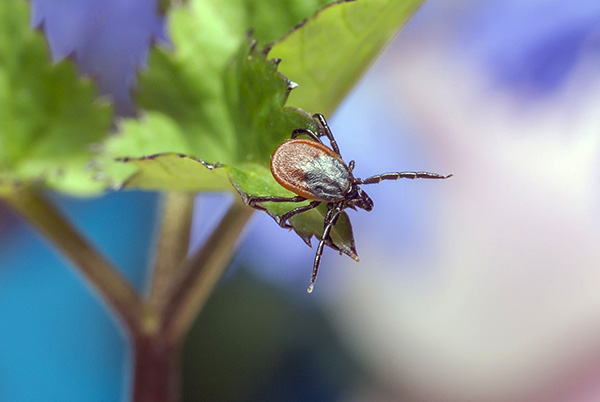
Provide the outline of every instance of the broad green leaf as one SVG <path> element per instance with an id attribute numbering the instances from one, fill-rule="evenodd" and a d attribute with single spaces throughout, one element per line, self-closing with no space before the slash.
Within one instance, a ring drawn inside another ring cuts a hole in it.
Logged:
<path id="1" fill-rule="evenodd" d="M 184 5 L 171 8 L 168 19 L 171 44 L 158 46 L 151 51 L 147 70 L 141 73 L 136 99 L 142 110 L 140 120 L 127 120 L 122 123 L 118 134 L 106 142 L 106 154 L 111 158 L 121 161 L 120 165 L 104 161 L 106 175 L 117 184 L 128 187 L 161 190 L 210 191 L 236 188 L 242 196 L 290 194 L 272 178 L 268 167 L 270 156 L 276 147 L 289 137 L 294 128 L 316 128 L 308 113 L 285 106 L 293 84 L 277 71 L 279 60 L 269 59 L 246 34 L 249 24 L 264 17 L 273 23 L 267 27 L 253 27 L 262 41 L 271 40 L 288 28 L 288 24 L 310 8 L 305 3 L 303 12 L 291 17 L 287 7 L 269 6 L 257 1 L 230 0 L 226 1 L 190 0 Z M 320 237 L 323 229 L 324 207 L 295 216 L 291 222 L 298 234 L 307 242 L 314 236 Z M 350 221 L 345 212 L 333 230 L 331 247 L 356 258 Z M 289 203 L 266 203 L 270 215 L 277 216 L 299 205 Z M 210 170 L 206 166 L 216 164 L 224 167 Z M 225 171 L 234 186 L 227 187 Z M 277 18 L 287 12 L 290 19 Z M 321 111 L 310 105 L 306 110 Z"/>
<path id="2" fill-rule="evenodd" d="M 347 2 L 341 2 L 324 7 L 298 27 L 273 45 L 268 56 L 281 59 L 280 71 L 300 86 L 290 95 L 289 104 L 303 109 L 330 115 L 385 45 L 423 2 L 425 0 L 359 0 Z"/>
<path id="3" fill-rule="evenodd" d="M 109 129 L 112 116 L 111 108 L 97 100 L 94 86 L 89 79 L 80 79 L 70 59 L 53 64 L 45 41 L 40 32 L 29 29 L 29 5 L 27 1 L 11 0 L 0 2 L 0 122 L 0 195 L 8 193 L 15 183 L 39 183 L 60 191 L 81 195 L 98 193 L 105 185 L 94 180 L 92 171 L 86 167 L 92 155 L 91 144 L 100 142 Z"/>
<path id="4" fill-rule="evenodd" d="M 311 117 L 302 111 L 284 106 L 291 87 L 289 82 L 276 71 L 278 64 L 252 48 L 252 41 L 245 39 L 235 58 L 226 65 L 220 75 L 220 96 L 205 104 L 206 112 L 202 113 L 202 106 L 193 120 L 184 109 L 189 106 L 184 98 L 178 101 L 183 106 L 178 109 L 176 96 L 163 103 L 159 92 L 146 93 L 143 99 L 153 106 L 153 110 L 146 112 L 140 120 L 126 119 L 120 126 L 120 133 L 110 138 L 106 143 L 105 150 L 118 163 L 109 163 L 105 160 L 104 170 L 111 180 L 133 186 L 148 189 L 202 191 L 220 189 L 226 186 L 215 186 L 216 181 L 223 181 L 223 175 L 219 173 L 219 179 L 205 181 L 210 174 L 218 174 L 216 169 L 197 176 L 187 176 L 185 180 L 163 180 L 181 168 L 189 170 L 189 159 L 201 160 L 206 163 L 233 166 L 237 164 L 253 162 L 268 166 L 270 155 L 279 144 L 288 139 L 293 129 L 300 127 L 315 127 Z M 128 163 L 128 167 L 119 167 L 118 161 L 130 160 L 144 158 L 144 163 Z M 166 164 L 163 159 L 169 153 L 183 154 L 189 158 L 171 158 Z M 210 124 L 215 113 L 223 113 L 222 123 Z M 189 89 L 197 83 L 193 82 L 180 87 Z M 131 167 L 148 171 L 137 174 Z M 136 180 L 127 179 L 132 174 L 136 174 Z M 153 91 L 160 91 L 159 87 L 153 87 Z M 206 80 L 201 75 L 196 80 Z M 173 90 L 167 87 L 163 92 Z M 201 98 L 193 93 L 197 100 Z"/>
<path id="5" fill-rule="evenodd" d="M 276 63 L 267 61 L 260 52 L 254 51 L 248 67 L 244 58 L 248 56 L 246 32 L 253 28 L 255 37 L 264 42 L 275 40 L 330 0 L 206 0 L 190 0 L 182 4 L 171 6 L 167 24 L 172 45 L 157 46 L 150 52 L 148 66 L 140 75 L 137 96 L 138 105 L 146 112 L 137 130 L 132 123 L 121 130 L 121 135 L 112 139 L 107 154 L 119 157 L 139 157 L 168 152 L 185 153 L 209 162 L 231 163 L 232 159 L 254 160 L 258 157 L 267 160 L 276 143 L 286 139 L 293 128 L 306 126 L 308 118 L 287 108 L 281 115 L 272 111 L 283 105 L 290 89 L 287 81 L 275 73 Z M 113 178 L 114 182 L 124 181 L 123 175 L 132 169 L 120 169 L 122 173 Z M 147 146 L 139 146 L 144 140 L 157 144 L 149 154 Z M 177 136 L 177 143 L 186 145 L 173 150 L 170 141 Z M 173 123 L 165 134 L 163 124 L 168 117 Z M 113 168 L 108 168 L 110 177 L 115 173 Z M 273 102 L 279 102 L 280 106 L 272 107 Z M 256 113 L 261 105 L 263 114 Z M 148 117 L 152 112 L 161 115 Z M 264 101 L 271 96 L 270 104 Z M 283 122 L 286 127 L 277 127 Z M 158 137 L 167 136 L 166 141 Z"/>
<path id="6" fill-rule="evenodd" d="M 207 175 L 216 174 L 217 170 L 195 177 L 189 176 L 184 180 L 164 180 L 179 168 L 190 170 L 182 165 L 187 159 L 171 158 L 167 164 L 159 154 L 179 153 L 207 163 L 233 166 L 240 163 L 255 162 L 268 165 L 270 155 L 277 146 L 289 137 L 294 128 L 315 126 L 309 114 L 284 106 L 292 85 L 287 79 L 277 72 L 277 61 L 267 59 L 264 53 L 254 48 L 254 43 L 227 13 L 227 3 L 193 0 L 184 6 L 174 7 L 169 17 L 172 45 L 155 47 L 150 54 L 148 69 L 141 74 L 137 99 L 143 110 L 140 120 L 129 119 L 122 122 L 119 133 L 108 140 L 105 146 L 107 157 L 120 160 L 146 158 L 143 163 L 132 163 L 120 167 L 104 159 L 101 166 L 111 182 L 149 189 L 202 191 L 224 187 L 214 185 L 218 181 L 223 182 L 223 177 L 206 182 Z M 136 174 L 136 180 L 127 180 L 132 174 Z M 137 174 L 140 169 L 148 171 Z"/>

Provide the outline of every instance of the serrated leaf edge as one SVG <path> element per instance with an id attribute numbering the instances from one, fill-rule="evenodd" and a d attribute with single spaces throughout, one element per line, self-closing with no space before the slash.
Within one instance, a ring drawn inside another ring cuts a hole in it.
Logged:
<path id="1" fill-rule="evenodd" d="M 337 6 L 341 4 L 354 2 L 359 0 L 339 0 L 334 2 L 326 4 L 321 7 L 310 16 L 305 18 L 294 26 L 278 39 L 269 43 L 263 47 L 263 51 L 265 55 L 268 55 L 273 46 L 274 46 L 278 43 L 283 41 L 289 36 L 296 31 L 300 29 L 304 26 L 311 20 L 316 19 L 320 13 L 329 8 Z"/>
<path id="2" fill-rule="evenodd" d="M 159 153 L 147 155 L 139 157 L 122 157 L 113 159 L 117 162 L 128 163 L 135 161 L 151 161 L 157 158 L 164 156 L 176 156 L 182 159 L 188 159 L 201 164 L 209 170 L 212 170 L 225 167 L 226 165 L 221 164 L 217 162 L 215 163 L 209 163 L 201 159 L 194 156 L 181 153 L 171 152 L 162 152 L 164 153 Z M 114 188 L 119 190 L 126 188 L 130 182 L 143 172 L 140 169 L 131 175 L 126 179 L 119 185 Z"/>

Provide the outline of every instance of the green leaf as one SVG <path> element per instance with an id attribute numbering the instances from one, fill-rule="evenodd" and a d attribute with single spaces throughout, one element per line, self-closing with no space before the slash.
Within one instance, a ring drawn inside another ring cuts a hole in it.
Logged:
<path id="1" fill-rule="evenodd" d="M 99 158 L 96 162 L 96 169 L 102 174 L 101 178 L 114 188 L 127 188 L 158 189 L 176 191 L 198 191 L 199 184 L 210 178 L 211 183 L 206 183 L 206 189 L 218 187 L 223 188 L 229 188 L 229 181 L 221 174 L 213 176 L 211 171 L 205 172 L 206 167 L 193 161 L 195 157 L 191 156 L 187 160 L 180 158 L 172 158 L 170 154 L 187 154 L 190 150 L 190 144 L 181 128 L 172 118 L 157 112 L 147 112 L 138 119 L 126 119 L 121 121 L 118 128 L 119 134 L 109 137 L 104 144 L 104 158 Z M 183 179 L 183 175 L 190 178 L 191 182 Z M 177 177 L 180 172 L 182 178 Z M 169 176 L 173 180 L 166 180 Z"/>
<path id="2" fill-rule="evenodd" d="M 276 182 L 267 166 L 255 163 L 246 163 L 228 167 L 228 172 L 235 187 L 242 196 L 271 196 L 292 197 L 296 195 L 284 188 Z M 307 204 L 307 202 L 302 203 L 269 203 L 271 211 L 277 215 L 282 215 L 294 207 Z"/>
<path id="3" fill-rule="evenodd" d="M 215 170 L 180 180 L 164 180 L 180 168 L 189 171 L 189 160 L 200 160 L 207 163 L 234 166 L 241 163 L 255 162 L 267 166 L 271 154 L 276 147 L 290 136 L 293 129 L 301 127 L 315 127 L 311 117 L 302 111 L 284 106 L 292 86 L 288 80 L 277 72 L 277 61 L 267 59 L 265 54 L 255 48 L 255 42 L 246 36 L 226 13 L 229 8 L 220 3 L 218 7 L 208 1 L 192 0 L 186 6 L 174 7 L 169 18 L 172 46 L 158 46 L 151 51 L 148 69 L 141 74 L 137 99 L 144 110 L 139 120 L 127 119 L 121 123 L 119 133 L 108 140 L 105 147 L 107 158 L 99 162 L 108 180 L 118 186 L 122 184 L 148 189 L 201 191 L 225 187 L 223 175 Z M 111 160 L 133 160 L 145 157 L 144 163 L 130 163 L 126 166 L 116 166 Z M 172 158 L 167 162 L 155 154 L 183 154 L 189 158 Z M 206 180 L 211 174 L 220 176 L 217 180 Z M 135 180 L 128 178 L 136 173 Z"/>
<path id="4" fill-rule="evenodd" d="M 95 89 L 90 79 L 80 79 L 73 64 L 68 59 L 53 65 L 44 39 L 40 33 L 29 28 L 29 3 L 24 1 L 11 0 L 0 2 L 0 119 L 2 123 L 0 133 L 0 195 L 10 192 L 16 184 L 39 183 L 60 191 L 81 195 L 93 194 L 103 190 L 104 185 L 93 179 L 93 172 L 86 167 L 92 156 L 91 144 L 99 142 L 108 131 L 112 117 L 112 109 L 106 104 L 100 103 L 96 98 Z"/>
<path id="5" fill-rule="evenodd" d="M 211 165 L 199 159 L 184 154 L 170 153 L 162 153 L 139 158 L 127 158 L 121 161 L 137 167 L 137 172 L 131 175 L 123 185 L 123 187 L 131 187 L 143 189 L 152 189 L 157 186 L 183 192 L 193 192 L 197 187 L 197 182 L 202 180 L 204 191 L 227 191 L 231 189 L 226 172 L 220 165 Z M 213 174 L 212 169 L 218 169 Z"/>
<path id="6" fill-rule="evenodd" d="M 291 94 L 289 104 L 303 109 L 319 112 L 329 116 L 372 62 L 385 45 L 423 2 L 423 0 L 360 0 L 333 4 L 323 8 L 275 44 L 268 56 L 282 59 L 280 71 L 300 86 Z"/>
<path id="7" fill-rule="evenodd" d="M 309 246 L 312 235 L 321 240 L 324 228 L 323 224 L 327 211 L 326 204 L 322 204 L 316 208 L 292 217 L 290 220 L 294 230 Z M 351 223 L 346 212 L 343 211 L 330 233 L 332 243 L 328 242 L 326 244 L 335 250 L 345 254 L 357 261 L 359 261 L 355 246 Z"/>
<path id="8" fill-rule="evenodd" d="M 227 18 L 230 23 L 228 32 L 240 35 L 252 29 L 254 33 L 253 37 L 263 44 L 278 39 L 293 27 L 312 14 L 322 6 L 336 0 L 225 0 L 207 0 L 208 4 L 212 3 L 211 8 L 222 11 L 216 14 L 218 18 Z M 189 0 L 159 0 L 159 11 L 164 13 L 171 7 L 187 2 Z"/>
<path id="9" fill-rule="evenodd" d="M 245 33 L 249 21 L 255 21 L 258 15 L 268 15 L 262 3 L 255 1 L 230 0 L 226 2 L 191 0 L 184 5 L 171 8 L 168 20 L 172 44 L 158 46 L 151 51 L 147 70 L 140 75 L 137 101 L 143 110 L 139 120 L 129 119 L 121 123 L 119 133 L 106 142 L 106 153 L 112 160 L 103 160 L 105 173 L 117 186 L 172 191 L 210 191 L 235 188 L 241 195 L 283 195 L 290 194 L 273 179 L 269 170 L 270 156 L 276 147 L 289 138 L 295 128 L 315 128 L 315 123 L 307 113 L 285 106 L 293 84 L 277 71 L 279 60 L 269 59 Z M 308 243 L 313 236 L 321 237 L 325 209 L 320 208 L 294 217 L 291 222 L 298 234 Z M 331 247 L 356 258 L 351 225 L 345 212 L 333 229 Z M 267 203 L 266 207 L 272 216 L 280 215 L 300 205 L 288 203 Z M 274 32 L 283 32 L 283 25 L 274 24 L 266 28 L 254 27 L 263 41 L 274 36 Z M 278 16 L 281 6 L 273 6 L 273 14 Z M 225 171 L 235 187 L 227 186 Z M 223 168 L 207 169 L 208 165 L 219 165 Z M 252 16 L 253 9 L 264 10 Z M 116 158 L 121 164 L 110 162 Z"/>
<path id="10" fill-rule="evenodd" d="M 321 7 L 335 0 L 236 0 L 235 2 L 231 2 L 240 13 L 240 18 L 243 22 L 242 25 L 254 30 L 254 37 L 258 40 L 261 45 L 277 40 L 293 27 L 312 14 Z"/>

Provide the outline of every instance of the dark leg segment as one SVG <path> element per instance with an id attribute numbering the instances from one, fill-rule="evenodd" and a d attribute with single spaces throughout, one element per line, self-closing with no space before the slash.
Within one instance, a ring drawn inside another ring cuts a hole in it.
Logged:
<path id="1" fill-rule="evenodd" d="M 327 123 L 327 122 L 322 114 L 315 114 L 314 113 L 313 118 L 317 119 L 322 129 L 322 135 L 326 135 L 329 140 L 331 145 L 331 147 L 337 154 L 341 156 L 341 154 L 339 148 Z"/>
<path id="2" fill-rule="evenodd" d="M 256 208 L 256 203 L 269 202 L 301 202 L 306 200 L 306 198 L 300 196 L 290 197 L 268 196 L 260 196 L 256 197 L 247 197 L 247 204 L 251 207 Z"/>
<path id="3" fill-rule="evenodd" d="M 322 142 L 317 134 L 312 131 L 308 129 L 301 128 L 299 129 L 294 129 L 292 132 L 291 138 L 294 139 L 300 135 L 305 134 L 309 136 L 314 140 L 322 144 Z"/>
<path id="4" fill-rule="evenodd" d="M 290 218 L 298 214 L 315 208 L 321 204 L 321 202 L 319 201 L 314 201 L 309 204 L 304 206 L 298 207 L 289 211 L 283 215 L 281 216 L 279 224 L 283 227 L 290 227 L 290 225 L 286 223 Z"/>
<path id="5" fill-rule="evenodd" d="M 328 206 L 328 212 L 325 219 L 324 224 L 324 228 L 322 236 L 317 248 L 316 252 L 313 266 L 313 270 L 311 278 L 311 283 L 307 290 L 308 293 L 312 293 L 316 279 L 320 263 L 322 257 L 323 249 L 327 239 L 330 239 L 330 234 L 333 227 L 337 221 L 342 211 L 343 202 L 336 204 L 334 208 Z"/>
<path id="6" fill-rule="evenodd" d="M 374 184 L 379 183 L 384 180 L 412 179 L 446 179 L 453 176 L 452 174 L 446 176 L 435 173 L 423 172 L 393 172 L 391 173 L 386 173 L 378 175 L 372 176 L 366 179 L 356 179 L 356 184 Z"/>
<path id="7" fill-rule="evenodd" d="M 267 208 L 259 204 L 263 202 L 301 202 L 306 200 L 306 198 L 300 196 L 290 197 L 266 196 L 261 196 L 257 197 L 249 197 L 246 201 L 247 205 L 253 208 L 258 210 L 267 212 Z M 291 228 L 291 226 L 284 223 L 287 221 L 272 216 L 276 221 L 279 225 L 285 228 Z"/>

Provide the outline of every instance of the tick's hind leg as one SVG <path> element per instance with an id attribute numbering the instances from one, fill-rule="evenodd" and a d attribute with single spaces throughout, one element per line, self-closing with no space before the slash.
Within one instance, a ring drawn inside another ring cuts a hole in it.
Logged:
<path id="1" fill-rule="evenodd" d="M 324 229 L 316 251 L 311 279 L 311 282 L 307 290 L 308 293 L 312 293 L 318 272 L 319 267 L 323 252 L 324 246 L 328 240 L 331 241 L 330 234 L 333 227 L 337 221 L 341 213 L 342 209 L 342 203 L 339 203 L 332 207 L 333 203 L 328 205 L 328 211 L 326 217 L 324 221 Z"/>
<path id="2" fill-rule="evenodd" d="M 326 135 L 329 140 L 332 148 L 337 154 L 341 156 L 341 154 L 338 146 L 331 131 L 325 118 L 322 114 L 318 113 L 313 115 L 313 118 L 317 119 L 320 126 L 321 126 L 321 130 L 319 130 L 321 135 Z"/>
<path id="3" fill-rule="evenodd" d="M 291 138 L 294 139 L 303 134 L 305 134 L 312 138 L 314 140 L 322 144 L 322 142 L 317 134 L 312 131 L 308 129 L 301 128 L 299 129 L 294 129 L 292 132 Z"/>
<path id="4" fill-rule="evenodd" d="M 301 196 L 288 197 L 272 196 L 251 196 L 246 199 L 246 204 L 253 208 L 260 209 L 265 208 L 257 205 L 257 203 L 268 202 L 301 202 L 306 200 L 306 198 Z"/>
<path id="5" fill-rule="evenodd" d="M 301 202 L 306 200 L 306 198 L 300 196 L 290 197 L 268 196 L 260 196 L 258 197 L 249 197 L 245 200 L 248 206 L 258 210 L 268 212 L 267 208 L 259 204 L 263 202 Z M 285 223 L 287 221 L 275 217 L 269 214 L 274 218 L 279 225 L 285 228 L 291 228 L 291 226 Z"/>
<path id="6" fill-rule="evenodd" d="M 356 179 L 356 184 L 374 184 L 379 183 L 384 180 L 412 179 L 445 179 L 449 178 L 453 176 L 453 174 L 447 175 L 441 175 L 436 173 L 422 172 L 393 172 L 372 176 L 365 179 Z"/>
<path id="7" fill-rule="evenodd" d="M 298 207 L 289 211 L 280 217 L 280 223 L 279 221 L 280 226 L 285 227 L 291 227 L 291 225 L 287 223 L 286 223 L 289 219 L 298 214 L 315 208 L 321 204 L 321 202 L 319 201 L 314 201 L 309 204 L 304 206 Z"/>

